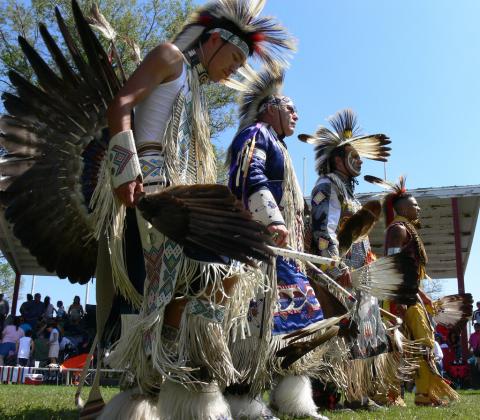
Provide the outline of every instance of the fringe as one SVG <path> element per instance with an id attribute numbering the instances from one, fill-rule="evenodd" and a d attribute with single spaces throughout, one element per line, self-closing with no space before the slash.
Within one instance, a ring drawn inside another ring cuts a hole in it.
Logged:
<path id="1" fill-rule="evenodd" d="M 208 109 L 203 93 L 201 90 L 197 71 L 190 69 L 189 76 L 190 87 L 192 94 L 192 110 L 193 130 L 193 135 L 195 150 L 197 183 L 215 183 L 217 178 L 216 163 L 215 155 L 210 138 L 209 118 Z"/>
<path id="2" fill-rule="evenodd" d="M 129 279 L 126 266 L 124 251 L 124 226 L 126 209 L 115 196 L 112 188 L 110 172 L 108 167 L 107 158 L 106 156 L 102 162 L 97 185 L 92 196 L 91 205 L 90 205 L 93 210 L 92 218 L 94 225 L 94 236 L 97 241 L 105 234 L 107 238 L 112 270 L 112 276 L 115 289 L 133 305 L 137 309 L 141 308 L 142 297 L 136 290 Z"/>
<path id="3" fill-rule="evenodd" d="M 303 251 L 304 247 L 304 224 L 303 220 L 304 206 L 304 198 L 294 170 L 292 162 L 288 152 L 281 142 L 277 142 L 283 154 L 284 160 L 284 179 L 282 184 L 283 193 L 280 205 L 282 208 L 282 215 L 289 231 L 288 244 L 293 250 Z M 302 271 L 306 270 L 303 262 L 296 260 L 296 262 Z"/>
<path id="4" fill-rule="evenodd" d="M 275 257 L 272 257 L 268 264 L 262 266 L 262 275 L 264 279 L 264 287 L 256 289 L 255 298 L 258 302 L 262 301 L 260 328 L 253 331 L 252 332 L 247 317 L 246 326 L 242 329 L 240 328 L 240 340 L 238 333 L 238 328 L 231 328 L 230 333 L 230 349 L 234 366 L 240 374 L 239 381 L 241 383 L 245 382 L 250 384 L 250 393 L 253 397 L 262 393 L 265 388 L 269 387 L 273 379 L 272 373 L 268 368 L 268 363 L 271 357 L 270 343 L 272 336 L 273 315 L 277 301 L 277 283 Z M 250 300 L 248 304 L 245 308 L 249 308 Z M 255 292 L 253 288 L 251 292 Z"/>
<path id="5" fill-rule="evenodd" d="M 198 377 L 200 367 L 206 366 L 212 376 L 222 384 L 226 385 L 237 380 L 239 375 L 233 365 L 225 333 L 232 329 L 232 325 L 242 325 L 246 322 L 242 320 L 246 315 L 245 303 L 249 291 L 264 279 L 259 270 L 244 269 L 239 265 L 226 266 L 217 264 L 209 264 L 195 261 L 183 256 L 178 277 L 184 282 L 178 289 L 191 299 L 183 313 L 178 336 L 170 339 L 166 337 L 164 325 L 164 312 L 159 310 L 147 315 L 145 305 L 140 315 L 134 320 L 130 320 L 121 337 L 114 346 L 114 350 L 109 357 L 108 363 L 117 368 L 130 370 L 137 379 L 139 387 L 145 392 L 158 392 L 162 375 L 172 381 L 182 383 L 189 387 L 202 382 Z M 223 298 L 227 300 L 226 308 L 228 316 L 215 323 L 190 312 L 193 302 L 200 302 L 216 311 L 217 302 Z M 234 297 L 225 290 L 223 281 L 226 276 L 237 276 L 239 280 L 236 288 L 246 288 Z M 190 294 L 193 283 L 201 278 L 204 282 L 201 288 L 194 294 Z M 236 300 L 240 294 L 244 296 L 244 304 Z"/>
<path id="6" fill-rule="evenodd" d="M 224 312 L 225 308 L 221 306 L 216 306 L 197 299 L 189 301 L 185 309 L 182 316 L 178 341 L 178 355 L 179 361 L 191 366 L 200 367 L 206 367 L 209 373 L 218 381 L 221 386 L 227 386 L 234 382 L 238 378 L 238 374 L 233 365 L 223 329 Z"/>

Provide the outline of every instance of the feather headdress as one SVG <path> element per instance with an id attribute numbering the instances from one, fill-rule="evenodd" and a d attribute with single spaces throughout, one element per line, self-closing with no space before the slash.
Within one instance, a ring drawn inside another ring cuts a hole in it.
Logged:
<path id="1" fill-rule="evenodd" d="M 343 146 L 350 145 L 356 150 L 361 157 L 384 162 L 388 160 L 391 148 L 386 146 L 391 142 L 386 134 L 360 135 L 360 131 L 357 125 L 357 119 L 355 113 L 350 109 L 345 109 L 338 112 L 333 116 L 327 119 L 333 127 L 333 131 L 328 128 L 321 126 L 318 128 L 314 135 L 301 134 L 297 137 L 302 141 L 314 145 L 315 149 L 316 169 L 319 174 L 325 174 L 331 171 L 329 164 L 330 157 L 333 151 L 338 148 Z"/>
<path id="2" fill-rule="evenodd" d="M 216 0 L 208 3 L 193 13 L 179 33 L 174 38 L 173 42 L 180 50 L 185 51 L 193 47 L 204 33 L 223 29 L 237 38 L 229 40 L 234 42 L 239 39 L 240 43 L 239 48 L 247 47 L 246 56 L 254 55 L 271 67 L 277 62 L 286 62 L 289 51 L 295 50 L 295 44 L 292 38 L 284 28 L 271 17 L 259 17 L 260 13 L 265 6 L 266 0 Z"/>
<path id="3" fill-rule="evenodd" d="M 386 226 L 390 225 L 394 218 L 394 210 L 393 206 L 398 199 L 411 196 L 407 193 L 406 186 L 406 177 L 400 175 L 398 182 L 394 183 L 386 180 L 383 180 L 377 177 L 369 175 L 364 176 L 365 181 L 381 187 L 385 189 L 390 192 L 385 196 L 384 203 L 383 208 L 384 206 L 385 220 Z"/>
<path id="4" fill-rule="evenodd" d="M 251 67 L 247 66 L 239 71 L 243 77 L 243 81 L 233 80 L 226 81 L 225 84 L 233 89 L 241 92 L 239 99 L 239 119 L 240 117 L 239 131 L 251 124 L 255 121 L 262 105 L 266 103 L 270 100 L 281 95 L 285 73 L 284 68 L 276 64 L 271 68 L 265 68 L 256 74 Z"/>

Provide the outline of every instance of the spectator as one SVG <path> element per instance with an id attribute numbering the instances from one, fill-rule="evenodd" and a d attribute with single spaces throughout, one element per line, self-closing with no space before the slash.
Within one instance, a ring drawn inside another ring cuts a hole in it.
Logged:
<path id="1" fill-rule="evenodd" d="M 17 343 L 20 338 L 24 336 L 24 332 L 19 326 L 19 319 L 15 317 L 13 325 L 9 325 L 4 328 L 2 334 L 2 341 L 0 345 L 0 365 L 4 365 L 4 358 L 12 355 L 16 353 L 16 349 Z"/>
<path id="2" fill-rule="evenodd" d="M 30 365 L 30 358 L 33 354 L 34 348 L 34 342 L 32 339 L 32 332 L 33 331 L 29 330 L 24 337 L 20 338 L 17 343 L 17 351 L 18 365 L 25 367 Z"/>
<path id="3" fill-rule="evenodd" d="M 477 301 L 476 303 L 477 309 L 473 312 L 472 319 L 472 325 L 474 325 L 476 323 L 480 323 L 480 301 Z"/>
<path id="4" fill-rule="evenodd" d="M 60 334 L 57 328 L 57 323 L 52 321 L 48 327 L 47 326 L 47 331 L 50 333 L 49 338 L 49 348 L 48 355 L 51 364 L 57 364 L 57 361 L 59 353 L 59 346 Z"/>
<path id="5" fill-rule="evenodd" d="M 48 296 L 47 295 L 44 299 L 44 317 L 47 321 L 53 318 L 54 318 L 54 312 L 56 312 L 55 308 L 54 307 L 50 302 L 50 297 Z"/>
<path id="6" fill-rule="evenodd" d="M 456 330 L 451 330 L 448 335 L 447 342 L 450 348 L 453 350 L 454 354 L 454 364 L 458 363 L 461 360 L 462 356 L 461 349 L 460 338 Z"/>
<path id="7" fill-rule="evenodd" d="M 22 303 L 19 310 L 22 317 L 23 315 L 24 319 L 28 319 L 30 316 L 31 309 L 33 305 L 33 295 L 31 294 L 27 294 L 27 301 Z"/>
<path id="8" fill-rule="evenodd" d="M 3 330 L 4 326 L 4 322 L 9 312 L 9 304 L 5 297 L 3 293 L 0 293 L 0 330 Z"/>
<path id="9" fill-rule="evenodd" d="M 38 320 L 42 317 L 45 311 L 45 307 L 43 302 L 41 302 L 41 297 L 40 293 L 36 293 L 34 297 L 34 299 L 31 305 L 32 305 L 28 317 L 26 317 L 26 321 L 31 325 L 33 330 L 35 331 L 37 324 Z"/>
<path id="10" fill-rule="evenodd" d="M 84 315 L 84 311 L 82 306 L 80 303 L 80 298 L 79 296 L 75 296 L 73 302 L 70 306 L 68 310 L 68 314 L 70 318 L 70 319 L 74 324 L 78 324 L 80 320 L 83 316 Z"/>
<path id="11" fill-rule="evenodd" d="M 62 301 L 57 301 L 57 311 L 56 309 L 57 314 L 57 318 L 62 319 L 64 319 L 66 315 L 66 312 L 64 308 L 63 303 Z"/>
<path id="12" fill-rule="evenodd" d="M 475 323 L 474 326 L 474 333 L 471 334 L 469 340 L 470 349 L 476 358 L 480 358 L 480 323 Z"/>
<path id="13" fill-rule="evenodd" d="M 48 364 L 49 350 L 49 341 L 44 332 L 41 332 L 38 336 L 34 341 L 34 350 L 33 359 L 37 362 L 39 362 L 39 367 L 44 367 Z"/>
<path id="14" fill-rule="evenodd" d="M 438 370 L 441 375 L 442 377 L 443 375 L 443 352 L 441 346 L 442 341 L 442 336 L 439 334 L 435 334 L 435 339 L 433 351 L 434 355 L 434 359 Z"/>
<path id="15" fill-rule="evenodd" d="M 32 328 L 30 324 L 25 321 L 23 317 L 20 317 L 20 324 L 19 326 L 24 332 L 25 333 L 30 330 L 32 330 Z"/>

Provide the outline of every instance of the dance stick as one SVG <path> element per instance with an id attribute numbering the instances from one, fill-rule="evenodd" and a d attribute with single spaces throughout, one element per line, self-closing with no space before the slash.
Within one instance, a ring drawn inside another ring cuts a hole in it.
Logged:
<path id="1" fill-rule="evenodd" d="M 318 264 L 327 265 L 332 268 L 337 267 L 340 262 L 340 260 L 324 257 L 323 257 L 294 250 L 290 248 L 289 249 L 270 246 L 267 247 L 276 255 L 300 260 L 304 262 L 313 262 Z"/>

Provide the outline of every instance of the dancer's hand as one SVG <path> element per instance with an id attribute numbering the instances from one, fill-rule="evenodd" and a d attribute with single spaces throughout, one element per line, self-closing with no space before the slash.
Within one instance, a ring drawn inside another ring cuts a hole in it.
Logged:
<path id="1" fill-rule="evenodd" d="M 272 237 L 277 247 L 283 247 L 287 244 L 288 236 L 288 231 L 285 225 L 279 224 L 274 224 L 267 227 L 268 231 L 272 233 Z"/>
<path id="2" fill-rule="evenodd" d="M 130 207 L 134 207 L 135 205 L 136 198 L 139 194 L 143 192 L 143 185 L 139 177 L 136 180 L 129 182 L 123 184 L 116 188 L 114 191 L 117 197 L 125 206 Z"/>

